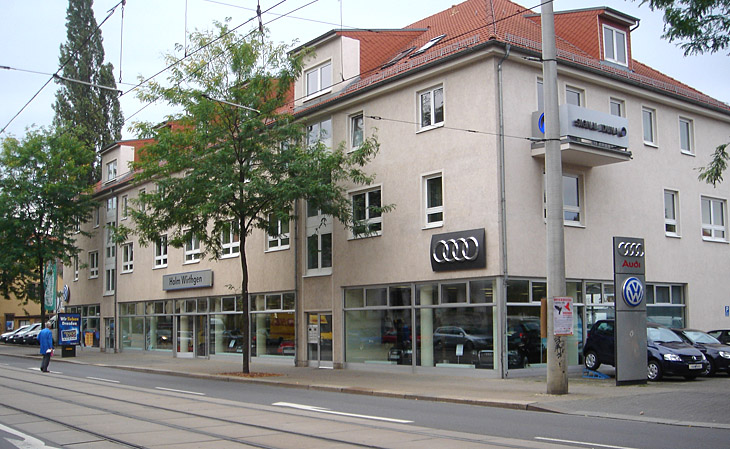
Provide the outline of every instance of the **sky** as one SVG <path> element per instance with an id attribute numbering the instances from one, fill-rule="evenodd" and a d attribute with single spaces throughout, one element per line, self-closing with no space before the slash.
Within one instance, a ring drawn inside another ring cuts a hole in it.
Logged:
<path id="1" fill-rule="evenodd" d="M 118 6 L 101 28 L 107 62 L 113 63 L 118 86 L 124 93 L 119 100 L 126 121 L 122 139 L 135 138 L 128 126 L 135 121 L 160 122 L 172 111 L 163 104 L 147 105 L 138 101 L 132 88 L 139 83 L 138 77 L 148 78 L 166 67 L 163 55 L 175 52 L 175 44 L 185 44 L 185 31 L 211 29 L 214 21 L 224 21 L 228 16 L 232 27 L 254 18 L 258 0 L 127 0 L 122 20 L 122 7 Z M 59 66 L 59 46 L 66 41 L 66 0 L 0 0 L 0 129 L 6 128 L 0 139 L 11 135 L 22 137 L 29 126 L 46 127 L 52 124 L 56 85 L 54 81 L 42 88 Z M 274 41 L 292 45 L 305 43 L 335 28 L 401 28 L 460 2 L 454 0 L 260 0 L 264 23 Z M 725 103 L 730 103 L 730 84 L 726 80 L 730 69 L 730 57 L 727 52 L 685 57 L 681 48 L 661 38 L 663 27 L 662 14 L 637 1 L 615 0 L 554 0 L 554 11 L 606 6 L 640 19 L 640 26 L 632 32 L 632 54 L 635 59 Z M 94 9 L 97 23 L 101 23 L 121 0 L 94 0 Z M 539 12 L 540 0 L 517 0 L 516 3 Z M 259 24 L 254 20 L 240 28 L 248 31 Z M 154 79 L 165 81 L 166 72 Z"/>

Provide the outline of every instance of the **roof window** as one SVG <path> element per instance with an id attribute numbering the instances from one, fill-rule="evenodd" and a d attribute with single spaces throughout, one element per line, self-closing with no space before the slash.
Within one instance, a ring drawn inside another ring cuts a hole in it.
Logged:
<path id="1" fill-rule="evenodd" d="M 410 57 L 414 57 L 415 56 L 423 53 L 442 40 L 446 35 L 447 34 L 443 34 L 441 35 L 433 38 L 417 50 L 410 55 Z"/>
<path id="2" fill-rule="evenodd" d="M 417 47 L 411 47 L 399 53 L 393 58 L 386 63 L 381 67 L 383 69 L 393 65 L 403 58 L 405 57 L 413 51 Z"/>

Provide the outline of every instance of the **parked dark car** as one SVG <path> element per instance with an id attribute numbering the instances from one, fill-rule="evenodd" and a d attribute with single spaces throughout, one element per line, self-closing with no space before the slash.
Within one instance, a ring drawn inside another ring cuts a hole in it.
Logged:
<path id="1" fill-rule="evenodd" d="M 23 331 L 19 332 L 8 337 L 7 342 L 17 344 L 23 344 L 25 334 L 34 330 L 40 329 L 41 325 L 40 323 L 36 323 L 31 325 Z"/>
<path id="2" fill-rule="evenodd" d="M 677 334 L 667 327 L 649 323 L 647 327 L 647 376 L 649 380 L 656 381 L 667 375 L 674 375 L 683 376 L 688 379 L 693 379 L 702 374 L 707 368 L 708 363 L 701 351 L 684 342 Z M 588 334 L 584 350 L 584 362 L 587 369 L 596 370 L 602 364 L 615 366 L 615 357 L 614 320 L 602 320 L 595 322 Z"/>
<path id="3" fill-rule="evenodd" d="M 40 326 L 36 328 L 27 332 L 22 335 L 22 341 L 18 343 L 29 345 L 39 345 L 38 336 L 42 328 Z"/>
<path id="4" fill-rule="evenodd" d="M 718 339 L 703 331 L 692 329 L 671 329 L 676 333 L 685 341 L 701 351 L 705 356 L 708 362 L 707 368 L 702 375 L 710 376 L 720 371 L 730 373 L 730 346 L 721 343 Z"/>
<path id="5" fill-rule="evenodd" d="M 0 336 L 0 342 L 9 342 L 8 339 L 9 338 L 14 335 L 20 332 L 22 332 L 28 329 L 32 325 L 24 325 L 14 330 L 6 332 L 1 335 Z"/>
<path id="6" fill-rule="evenodd" d="M 707 333 L 721 342 L 721 343 L 730 345 L 730 329 L 725 329 L 721 330 L 712 330 L 707 332 Z"/>

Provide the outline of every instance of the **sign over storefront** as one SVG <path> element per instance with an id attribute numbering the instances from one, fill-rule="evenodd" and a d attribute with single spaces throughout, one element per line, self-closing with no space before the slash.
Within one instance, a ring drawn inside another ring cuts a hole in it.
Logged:
<path id="1" fill-rule="evenodd" d="M 574 138 L 583 139 L 620 148 L 628 148 L 628 120 L 625 118 L 569 104 L 564 104 L 559 107 L 560 136 L 565 137 L 569 136 Z M 544 138 L 544 116 L 541 110 L 532 113 L 532 133 L 534 138 Z"/>
<path id="2" fill-rule="evenodd" d="M 485 229 L 476 229 L 474 230 L 463 231 L 433 235 L 431 239 L 430 250 L 430 258 L 433 271 L 447 271 L 473 269 L 486 267 Z"/>
<path id="3" fill-rule="evenodd" d="M 213 286 L 213 274 L 212 269 L 192 272 L 167 275 L 163 275 L 163 290 L 166 291 L 188 289 L 211 287 Z"/>

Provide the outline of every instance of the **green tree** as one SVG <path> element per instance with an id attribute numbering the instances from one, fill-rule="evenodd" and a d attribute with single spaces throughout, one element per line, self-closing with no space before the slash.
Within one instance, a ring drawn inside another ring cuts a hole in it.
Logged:
<path id="1" fill-rule="evenodd" d="M 684 49 L 685 56 L 696 54 L 713 53 L 726 50 L 730 44 L 730 0 L 642 0 L 641 5 L 648 3 L 651 10 L 660 10 L 664 12 L 664 33 L 663 37 L 671 42 L 679 41 L 679 46 Z M 715 186 L 718 182 L 722 182 L 724 172 L 728 163 L 727 142 L 716 148 L 708 165 L 700 168 L 699 179 Z"/>
<path id="2" fill-rule="evenodd" d="M 42 129 L 31 129 L 21 141 L 11 137 L 3 140 L 0 160 L 0 238 L 3 243 L 3 250 L 0 254 L 0 287 L 4 293 L 11 292 L 20 300 L 42 301 L 43 283 L 42 276 L 44 264 L 61 260 L 68 264 L 77 253 L 74 231 L 80 224 L 89 218 L 95 206 L 88 180 L 95 154 L 69 130 L 55 132 Z"/>
<path id="3" fill-rule="evenodd" d="M 271 230 L 278 220 L 294 220 L 297 201 L 304 198 L 314 207 L 350 228 L 354 225 L 351 205 L 344 187 L 344 183 L 370 184 L 374 177 L 364 172 L 364 167 L 376 154 L 379 147 L 376 139 L 370 136 L 357 151 L 347 152 L 342 144 L 335 148 L 327 148 L 318 136 L 306 135 L 307 127 L 282 112 L 289 104 L 292 85 L 301 73 L 304 54 L 289 55 L 284 47 L 265 42 L 258 32 L 244 37 L 228 31 L 226 24 L 217 23 L 214 31 L 193 33 L 190 38 L 193 45 L 202 49 L 175 65 L 169 78 L 170 88 L 152 82 L 140 97 L 146 101 L 163 100 L 183 111 L 169 120 L 167 126 L 139 125 L 142 137 L 154 137 L 156 142 L 144 148 L 134 168 L 137 183 L 156 182 L 157 189 L 147 189 L 132 213 L 143 246 L 153 242 L 166 233 L 169 245 L 180 248 L 193 237 L 198 238 L 204 252 L 214 259 L 220 254 L 222 234 L 233 226 L 240 236 L 242 282 L 239 290 L 248 311 L 248 269 L 245 240 L 254 229 Z M 250 349 L 244 344 L 242 371 L 249 373 Z M 133 230 L 119 228 L 117 239 L 124 239 Z M 249 336 L 248 320 L 244 319 L 243 335 Z M 170 54 L 169 63 L 177 59 Z"/>
<path id="4" fill-rule="evenodd" d="M 121 139 L 121 130 L 124 122 L 119 103 L 117 92 L 74 82 L 60 81 L 61 86 L 56 94 L 54 125 L 59 128 L 76 129 L 79 140 L 97 152 L 104 147 Z M 112 63 L 103 64 L 105 55 L 102 42 L 101 31 L 97 26 L 92 7 L 94 0 L 70 0 L 67 12 L 67 40 L 60 48 L 59 60 L 63 67 L 62 76 L 70 79 L 92 84 L 96 86 L 105 86 L 116 89 Z M 88 183 L 99 181 L 101 172 L 97 156 Z"/>

